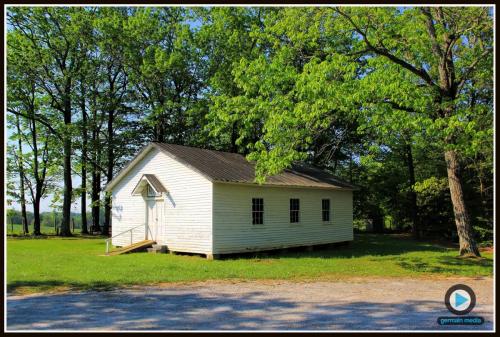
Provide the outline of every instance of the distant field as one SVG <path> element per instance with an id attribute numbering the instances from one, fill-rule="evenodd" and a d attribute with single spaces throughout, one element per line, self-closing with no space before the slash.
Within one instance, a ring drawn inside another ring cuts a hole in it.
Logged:
<path id="1" fill-rule="evenodd" d="M 106 289 L 123 286 L 169 282 L 181 282 L 230 279 L 255 280 L 262 279 L 290 279 L 294 280 L 307 279 L 335 279 L 349 277 L 394 277 L 491 276 L 493 271 L 492 252 L 483 252 L 483 259 L 461 259 L 456 257 L 457 250 L 429 243 L 419 242 L 401 236 L 364 234 L 355 236 L 355 241 L 348 246 L 307 252 L 302 251 L 267 255 L 257 254 L 251 257 L 234 257 L 221 260 L 210 261 L 197 256 L 138 253 L 115 256 L 101 256 L 105 249 L 104 239 L 74 237 L 70 238 L 50 237 L 46 239 L 38 239 L 8 238 L 7 243 L 7 284 L 9 292 L 33 292 L 63 289 Z"/>
<path id="2" fill-rule="evenodd" d="M 6 233 L 9 235 L 21 235 L 23 234 L 22 225 L 20 224 L 10 224 L 6 225 Z M 42 234 L 46 234 L 50 235 L 51 234 L 55 234 L 55 230 L 53 226 L 41 226 L 41 230 Z M 29 229 L 30 233 L 34 232 L 33 231 L 33 226 L 30 226 Z M 75 232 L 80 232 L 80 228 L 75 228 Z M 72 226 L 71 229 L 73 229 Z"/>

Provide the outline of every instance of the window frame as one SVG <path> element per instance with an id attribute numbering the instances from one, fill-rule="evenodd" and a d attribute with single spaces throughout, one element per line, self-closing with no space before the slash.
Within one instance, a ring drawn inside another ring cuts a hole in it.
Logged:
<path id="1" fill-rule="evenodd" d="M 255 197 L 257 198 L 252 198 L 252 207 L 251 211 L 252 217 L 252 225 L 263 225 L 264 223 L 264 198 L 263 198 Z"/>
<path id="2" fill-rule="evenodd" d="M 300 223 L 300 199 L 298 198 L 290 198 L 289 201 L 289 219 L 290 223 Z"/>
<path id="3" fill-rule="evenodd" d="M 330 222 L 331 220 L 331 202 L 329 198 L 324 198 L 320 201 L 322 201 L 321 206 L 321 211 L 322 221 L 325 222 Z M 327 202 L 328 207 L 326 209 L 325 206 L 325 202 Z M 325 214 L 327 215 L 325 220 Z"/>

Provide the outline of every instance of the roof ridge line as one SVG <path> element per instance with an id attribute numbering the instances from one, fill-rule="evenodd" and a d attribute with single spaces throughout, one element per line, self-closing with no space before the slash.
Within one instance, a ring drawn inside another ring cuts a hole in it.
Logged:
<path id="1" fill-rule="evenodd" d="M 239 153 L 217 150 L 202 148 L 193 146 L 185 145 L 171 143 L 159 142 L 153 141 L 150 143 L 161 145 L 170 145 L 182 147 L 190 148 L 198 150 L 201 150 L 214 152 L 223 153 L 227 154 L 240 156 L 245 158 L 245 156 Z"/>

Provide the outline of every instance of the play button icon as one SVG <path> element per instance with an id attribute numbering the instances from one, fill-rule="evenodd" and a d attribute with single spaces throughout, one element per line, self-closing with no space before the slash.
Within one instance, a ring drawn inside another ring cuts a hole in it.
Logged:
<path id="1" fill-rule="evenodd" d="M 455 294 L 455 303 L 454 307 L 456 308 L 464 306 L 464 304 L 468 304 L 469 300 L 470 302 L 470 298 L 467 293 L 464 297 L 464 295 L 462 295 L 456 291 Z"/>
<path id="2" fill-rule="evenodd" d="M 455 299 L 455 303 L 451 302 L 450 304 L 452 305 L 455 310 L 461 310 L 465 309 L 469 306 L 470 298 L 469 294 L 467 293 L 463 290 L 455 290 L 451 296 L 451 297 Z"/>
<path id="3" fill-rule="evenodd" d="M 470 287 L 461 284 L 457 284 L 449 289 L 446 294 L 445 299 L 445 303 L 448 309 L 453 313 L 459 315 L 464 315 L 468 313 L 472 310 L 475 305 L 476 298 L 474 293 Z"/>

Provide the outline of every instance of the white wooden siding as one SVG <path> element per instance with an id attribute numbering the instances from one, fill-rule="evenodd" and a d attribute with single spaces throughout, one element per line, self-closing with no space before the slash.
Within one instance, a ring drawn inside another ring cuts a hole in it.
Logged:
<path id="1" fill-rule="evenodd" d="M 156 149 L 152 149 L 146 156 L 129 171 L 127 175 L 112 188 L 112 236 L 136 226 L 143 225 L 138 229 L 134 230 L 133 241 L 137 242 L 145 239 L 146 203 L 143 197 L 130 195 L 143 174 L 154 174 L 169 192 L 164 198 L 164 218 L 160 223 L 164 226 L 158 239 L 158 243 L 167 245 L 170 250 L 207 254 L 212 252 L 212 183 L 200 174 Z M 130 235 L 128 234 L 112 239 L 112 245 L 123 246 L 130 244 Z"/>
<path id="2" fill-rule="evenodd" d="M 215 183 L 213 189 L 213 253 L 218 254 L 297 246 L 339 242 L 353 240 L 352 211 L 352 191 L 321 189 L 314 189 L 287 187 L 274 187 L 252 186 L 233 184 Z M 252 225 L 252 198 L 264 198 L 264 225 Z M 300 223 L 290 223 L 289 207 L 289 198 L 300 198 Z M 330 198 L 330 222 L 322 222 L 322 199 Z"/>

